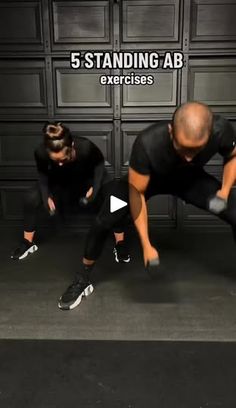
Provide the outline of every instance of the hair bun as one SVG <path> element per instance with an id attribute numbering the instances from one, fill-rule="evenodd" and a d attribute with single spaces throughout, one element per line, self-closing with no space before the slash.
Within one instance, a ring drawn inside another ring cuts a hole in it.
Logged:
<path id="1" fill-rule="evenodd" d="M 43 130 L 44 139 L 45 145 L 48 149 L 52 151 L 57 152 L 61 150 L 65 147 L 71 147 L 73 141 L 72 136 L 69 129 L 66 127 L 60 122 L 50 122 L 52 123 L 47 122 L 44 127 Z"/>
<path id="2" fill-rule="evenodd" d="M 57 123 L 59 124 L 48 124 L 46 131 L 47 137 L 51 139 L 52 140 L 62 140 L 64 136 L 62 131 L 61 133 L 61 123 Z"/>

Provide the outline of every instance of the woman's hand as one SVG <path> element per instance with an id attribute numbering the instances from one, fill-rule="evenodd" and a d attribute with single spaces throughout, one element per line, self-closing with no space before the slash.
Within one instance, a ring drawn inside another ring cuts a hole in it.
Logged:
<path id="1" fill-rule="evenodd" d="M 48 203 L 49 211 L 51 215 L 55 215 L 54 214 L 56 210 L 56 207 L 54 202 L 52 198 L 50 196 L 48 199 Z"/>
<path id="2" fill-rule="evenodd" d="M 93 187 L 90 187 L 86 194 L 86 198 L 88 199 L 92 196 L 93 192 Z"/>

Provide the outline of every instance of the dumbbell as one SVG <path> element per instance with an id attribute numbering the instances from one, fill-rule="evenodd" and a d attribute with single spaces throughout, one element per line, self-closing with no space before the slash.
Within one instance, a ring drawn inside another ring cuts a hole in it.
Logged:
<path id="1" fill-rule="evenodd" d="M 49 213 L 51 217 L 55 215 L 56 211 L 55 209 L 51 209 L 50 208 Z"/>
<path id="2" fill-rule="evenodd" d="M 81 197 L 79 200 L 79 203 L 81 207 L 86 207 L 89 203 L 89 199 L 85 197 Z"/>
<path id="3" fill-rule="evenodd" d="M 160 261 L 158 257 L 148 261 L 147 260 L 146 270 L 149 274 L 151 278 L 156 278 L 160 273 L 159 267 L 160 263 Z"/>
<path id="4" fill-rule="evenodd" d="M 219 214 L 225 210 L 226 210 L 227 206 L 227 201 L 224 199 L 216 195 L 215 195 L 209 199 L 208 205 L 209 211 L 213 212 L 215 214 Z"/>

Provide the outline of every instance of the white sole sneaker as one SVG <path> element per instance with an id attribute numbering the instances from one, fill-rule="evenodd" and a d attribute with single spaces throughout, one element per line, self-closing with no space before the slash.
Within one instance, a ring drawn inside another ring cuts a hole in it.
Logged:
<path id="1" fill-rule="evenodd" d="M 85 288 L 85 289 L 75 301 L 75 302 L 71 304 L 68 308 L 63 307 L 60 303 L 60 301 L 59 299 L 58 306 L 59 308 L 63 310 L 71 310 L 78 306 L 80 304 L 83 297 L 87 297 L 93 293 L 94 289 L 92 284 L 91 284 Z"/>
<path id="2" fill-rule="evenodd" d="M 115 261 L 118 263 L 129 263 L 131 259 L 129 255 L 128 258 L 124 260 L 120 261 L 119 262 L 117 251 L 115 247 L 113 250 L 113 252 L 115 257 Z"/>
<path id="3" fill-rule="evenodd" d="M 18 258 L 20 260 L 21 260 L 25 258 L 30 254 L 32 254 L 38 250 L 38 248 L 36 244 L 33 245 Z M 12 255 L 11 258 L 14 258 Z"/>

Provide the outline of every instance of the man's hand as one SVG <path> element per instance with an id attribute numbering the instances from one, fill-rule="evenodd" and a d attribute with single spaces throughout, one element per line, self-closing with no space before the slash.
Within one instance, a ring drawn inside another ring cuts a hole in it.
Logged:
<path id="1" fill-rule="evenodd" d="M 52 198 L 50 196 L 48 199 L 48 204 L 50 215 L 54 215 L 55 211 L 56 211 L 56 207 L 54 202 Z"/>
<path id="2" fill-rule="evenodd" d="M 217 215 L 226 210 L 227 206 L 227 203 L 229 192 L 223 189 L 219 190 L 218 190 L 216 194 L 209 199 L 208 205 L 209 211 Z"/>
<path id="3" fill-rule="evenodd" d="M 151 247 L 144 248 L 143 253 L 143 255 L 145 267 L 147 266 L 148 260 L 150 263 L 150 261 L 155 259 L 158 258 L 159 260 L 159 254 L 158 252 L 154 247 L 150 246 Z"/>
<path id="4" fill-rule="evenodd" d="M 145 267 L 147 267 L 148 262 L 154 259 L 159 258 L 159 255 L 156 249 L 151 245 L 149 237 L 148 227 L 148 223 L 147 208 L 144 194 L 146 190 L 150 180 L 150 175 L 144 175 L 140 174 L 130 167 L 129 170 L 129 182 L 140 194 L 142 205 L 140 214 L 135 218 L 136 210 L 136 200 L 134 199 L 133 188 L 130 188 L 130 192 L 129 197 L 131 213 L 140 238 L 143 250 L 143 255 Z"/>
<path id="5" fill-rule="evenodd" d="M 229 191 L 225 189 L 221 189 L 217 191 L 216 196 L 220 197 L 221 198 L 226 201 L 228 200 L 229 192 Z"/>
<path id="6" fill-rule="evenodd" d="M 217 191 L 216 196 L 217 196 L 226 201 L 227 201 L 231 190 L 236 180 L 236 147 L 231 154 L 230 158 L 229 156 L 229 161 L 225 163 L 223 170 L 222 186 L 220 190 Z"/>
<path id="7" fill-rule="evenodd" d="M 209 204 L 209 210 L 217 215 L 226 210 L 227 208 L 227 203 L 228 199 L 231 189 L 235 182 L 236 178 L 236 158 L 235 156 L 236 152 L 236 148 L 232 153 L 232 158 L 224 165 L 223 174 L 222 186 L 220 190 L 217 191 L 215 196 L 210 199 Z"/>
<path id="8" fill-rule="evenodd" d="M 93 192 L 93 187 L 90 187 L 88 191 L 87 192 L 85 197 L 88 199 L 92 196 Z"/>

